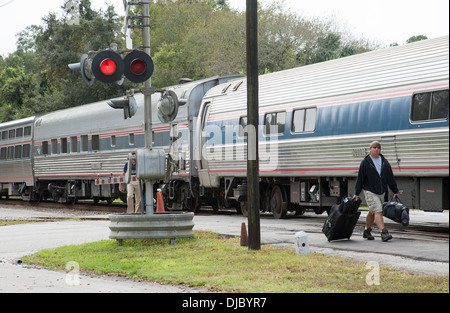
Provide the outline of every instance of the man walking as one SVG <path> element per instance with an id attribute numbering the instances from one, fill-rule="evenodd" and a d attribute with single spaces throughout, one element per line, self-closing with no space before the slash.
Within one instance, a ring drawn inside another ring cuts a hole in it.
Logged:
<path id="1" fill-rule="evenodd" d="M 381 144 L 377 141 L 375 141 L 370 144 L 370 154 L 365 157 L 361 162 L 355 187 L 355 193 L 354 198 L 358 199 L 360 195 L 361 191 L 363 191 L 369 210 L 366 220 L 366 226 L 362 237 L 369 240 L 375 240 L 371 233 L 372 229 L 371 228 L 374 220 L 379 230 L 381 230 L 381 237 L 383 242 L 386 242 L 392 239 L 392 237 L 384 226 L 384 221 L 382 213 L 382 206 L 385 193 L 388 192 L 388 186 L 394 192 L 394 196 L 398 196 L 399 191 L 394 177 L 392 169 L 389 163 L 381 153 Z"/>
<path id="2" fill-rule="evenodd" d="M 127 184 L 127 213 L 140 213 L 141 209 L 141 194 L 139 181 L 136 178 L 136 155 L 133 151 L 131 159 L 131 180 L 129 184 Z M 128 162 L 126 162 L 122 174 L 124 177 L 128 170 Z M 122 191 L 122 187 L 120 183 L 119 190 Z"/>

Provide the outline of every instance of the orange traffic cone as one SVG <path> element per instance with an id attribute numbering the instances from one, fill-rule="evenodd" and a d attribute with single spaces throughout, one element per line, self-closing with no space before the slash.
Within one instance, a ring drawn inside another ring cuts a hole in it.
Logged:
<path id="1" fill-rule="evenodd" d="M 156 212 L 159 213 L 164 213 L 165 211 L 164 207 L 164 203 L 163 196 L 161 191 L 158 191 L 157 194 L 157 208 Z"/>
<path id="2" fill-rule="evenodd" d="M 245 222 L 244 221 L 241 225 L 241 231 L 240 246 L 248 246 L 248 238 L 246 226 Z"/>

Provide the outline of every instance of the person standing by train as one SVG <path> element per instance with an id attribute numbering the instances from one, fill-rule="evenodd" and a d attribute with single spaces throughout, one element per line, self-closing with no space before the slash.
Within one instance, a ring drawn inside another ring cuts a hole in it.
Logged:
<path id="1" fill-rule="evenodd" d="M 136 177 L 136 154 L 133 152 L 131 155 L 131 181 L 127 185 L 127 213 L 140 213 L 141 209 L 141 193 L 140 186 L 139 182 Z M 122 175 L 125 176 L 128 170 L 128 162 L 126 162 L 123 171 Z M 122 184 L 119 184 L 119 190 L 122 191 Z M 133 207 L 133 200 L 135 200 L 134 203 L 134 210 Z"/>
<path id="2" fill-rule="evenodd" d="M 385 157 L 381 153 L 381 144 L 377 141 L 373 141 L 370 145 L 370 153 L 361 162 L 355 187 L 355 193 L 354 198 L 358 199 L 360 195 L 361 191 L 363 191 L 369 210 L 366 220 L 366 226 L 362 237 L 369 240 L 375 240 L 371 233 L 372 229 L 371 230 L 374 220 L 379 230 L 381 230 L 381 237 L 383 242 L 387 242 L 393 238 L 385 227 L 382 212 L 382 206 L 385 194 L 388 192 L 388 186 L 394 192 L 394 196 L 398 196 L 399 191 L 395 180 L 391 166 Z"/>

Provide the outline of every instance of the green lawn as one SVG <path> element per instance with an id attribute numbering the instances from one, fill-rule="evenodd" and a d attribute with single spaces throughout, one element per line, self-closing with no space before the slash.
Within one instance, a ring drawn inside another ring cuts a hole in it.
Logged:
<path id="1" fill-rule="evenodd" d="M 326 293 L 356 292 L 369 293 L 376 292 L 449 293 L 449 276 L 424 276 L 382 267 L 379 272 L 380 284 L 369 286 L 366 282 L 366 277 L 371 275 L 371 268 L 366 268 L 366 264 L 335 256 L 332 257 L 314 253 L 308 256 L 295 254 L 294 250 L 263 246 L 261 251 L 250 251 L 245 247 L 239 247 L 239 238 L 226 238 L 217 234 L 208 232 L 196 232 L 195 238 L 187 239 L 178 239 L 176 245 L 170 245 L 168 240 L 126 240 L 122 246 L 117 246 L 115 240 L 108 240 L 76 246 L 69 246 L 39 252 L 31 256 L 24 257 L 22 261 L 64 271 L 67 262 L 74 261 L 78 263 L 81 271 L 153 281 L 160 283 L 200 287 L 215 291 L 237 292 L 292 293 L 302 292 L 311 293 L 321 292 Z"/>

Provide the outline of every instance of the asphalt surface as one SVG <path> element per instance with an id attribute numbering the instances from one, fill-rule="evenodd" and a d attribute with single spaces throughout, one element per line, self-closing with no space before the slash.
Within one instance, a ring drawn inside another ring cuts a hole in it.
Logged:
<path id="1" fill-rule="evenodd" d="M 59 272 L 36 268 L 28 265 L 20 264 L 21 257 L 41 250 L 108 239 L 109 235 L 109 222 L 106 215 L 87 216 L 83 213 L 84 220 L 66 220 L 24 224 L 0 227 L 0 293 L 8 292 L 63 293 L 113 293 L 122 292 L 173 293 L 206 292 L 206 290 L 176 286 L 170 286 L 113 277 L 78 274 L 75 268 L 68 265 L 67 271 Z M 381 242 L 379 234 L 375 233 L 376 240 L 369 242 L 361 237 L 362 230 L 356 229 L 351 241 L 341 241 L 329 243 L 317 227 L 317 222 L 312 222 L 315 217 L 306 217 L 284 220 L 277 220 L 265 217 L 261 218 L 261 244 L 270 244 L 294 249 L 294 234 L 299 231 L 305 231 L 308 235 L 308 241 L 311 251 L 332 255 L 339 255 L 365 262 L 374 261 L 380 264 L 422 274 L 449 275 L 449 249 L 448 240 L 439 240 L 427 238 L 419 239 L 406 239 L 399 235 L 394 234 L 394 239 L 387 243 Z M 194 218 L 195 230 L 208 230 L 228 235 L 239 236 L 241 232 L 241 224 L 247 222 L 246 218 L 238 216 L 218 215 L 206 216 L 198 215 Z M 70 213 L 53 211 L 3 208 L 0 205 L 0 219 L 18 219 L 44 217 L 79 217 L 77 212 Z M 428 215 L 422 212 L 412 213 L 411 219 L 429 219 L 431 223 L 448 224 L 448 213 Z"/>

